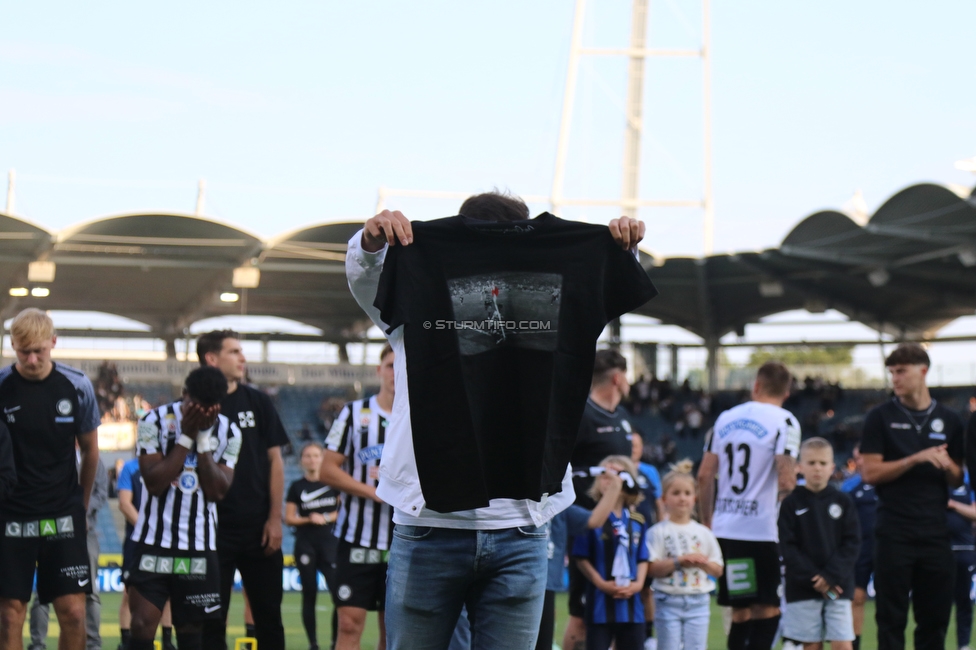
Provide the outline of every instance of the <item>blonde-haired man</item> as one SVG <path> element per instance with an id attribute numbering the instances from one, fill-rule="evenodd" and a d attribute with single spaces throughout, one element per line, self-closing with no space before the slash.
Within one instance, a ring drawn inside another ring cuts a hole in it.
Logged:
<path id="1" fill-rule="evenodd" d="M 0 583 L 0 650 L 21 649 L 22 632 L 36 567 L 38 596 L 42 603 L 52 602 L 61 628 L 59 650 L 80 650 L 85 647 L 85 596 L 93 590 L 86 539 L 86 513 L 98 463 L 97 429 L 100 419 L 92 384 L 81 371 L 53 362 L 50 355 L 56 343 L 56 333 L 51 318 L 41 310 L 27 309 L 16 316 L 9 331 L 17 362 L 0 370 L 0 407 L 11 437 L 18 480 L 10 496 L 0 504 L 0 574 L 4 578 Z M 80 472 L 76 465 L 75 440 L 81 453 Z"/>

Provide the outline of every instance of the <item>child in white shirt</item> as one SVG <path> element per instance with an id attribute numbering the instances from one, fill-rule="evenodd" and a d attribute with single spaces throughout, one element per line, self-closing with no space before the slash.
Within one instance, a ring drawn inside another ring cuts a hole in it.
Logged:
<path id="1" fill-rule="evenodd" d="M 708 528 L 692 520 L 691 516 L 695 506 L 697 483 L 690 473 L 691 461 L 682 461 L 662 482 L 663 502 L 669 518 L 650 528 L 648 542 L 650 562 L 648 574 L 654 578 L 652 585 L 655 596 L 655 624 L 658 640 L 658 650 L 705 650 L 707 642 L 710 610 L 710 593 L 715 587 L 709 576 L 719 578 L 725 569 L 722 554 L 716 538 Z"/>

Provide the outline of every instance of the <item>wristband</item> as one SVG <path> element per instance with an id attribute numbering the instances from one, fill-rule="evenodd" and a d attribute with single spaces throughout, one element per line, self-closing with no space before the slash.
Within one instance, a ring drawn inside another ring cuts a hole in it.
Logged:
<path id="1" fill-rule="evenodd" d="M 210 435 L 212 428 L 205 431 L 199 432 L 196 443 L 198 453 L 206 453 L 214 451 L 216 448 Z"/>
<path id="2" fill-rule="evenodd" d="M 178 445 L 182 446 L 188 450 L 192 449 L 194 444 L 194 439 L 189 436 L 185 434 L 181 434 L 177 442 Z"/>

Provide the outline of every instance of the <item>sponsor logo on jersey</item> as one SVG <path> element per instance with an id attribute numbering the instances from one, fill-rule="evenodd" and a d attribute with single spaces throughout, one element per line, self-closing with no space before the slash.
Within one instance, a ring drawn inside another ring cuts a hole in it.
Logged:
<path id="1" fill-rule="evenodd" d="M 240 428 L 252 428 L 256 426 L 254 412 L 249 410 L 250 411 L 239 412 L 238 415 L 239 424 Z"/>
<path id="2" fill-rule="evenodd" d="M 377 444 L 360 450 L 357 454 L 359 461 L 364 464 L 370 461 L 381 459 L 384 444 Z"/>
<path id="3" fill-rule="evenodd" d="M 723 438 L 736 431 L 744 431 L 752 434 L 761 439 L 769 433 L 767 429 L 758 422 L 747 418 L 741 418 L 722 427 L 718 432 L 719 438 Z"/>
<path id="4" fill-rule="evenodd" d="M 304 503 L 315 499 L 332 488 L 328 486 L 322 488 L 309 492 L 303 490 L 300 495 L 301 501 Z"/>
<path id="5" fill-rule="evenodd" d="M 892 422 L 890 425 L 890 429 L 909 430 L 912 428 L 910 424 L 897 422 Z"/>

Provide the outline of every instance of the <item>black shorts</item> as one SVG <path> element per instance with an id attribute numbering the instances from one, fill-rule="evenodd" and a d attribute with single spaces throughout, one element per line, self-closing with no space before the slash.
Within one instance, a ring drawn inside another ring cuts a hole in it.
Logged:
<path id="1" fill-rule="evenodd" d="M 123 543 L 122 564 L 121 568 L 123 572 L 129 571 L 133 568 L 132 564 L 138 551 L 139 543 L 133 540 L 129 537 L 126 537 Z"/>
<path id="2" fill-rule="evenodd" d="M 571 557 L 568 566 L 569 581 L 568 596 L 568 608 L 570 616 L 580 618 L 585 618 L 585 595 L 588 582 L 586 578 L 578 567 L 576 560 Z"/>
<path id="3" fill-rule="evenodd" d="M 725 565 L 724 575 L 718 580 L 718 605 L 740 608 L 755 605 L 779 606 L 781 602 L 781 566 L 779 550 L 777 542 L 765 542 L 734 540 L 719 538 L 718 541 L 722 551 Z"/>
<path id="4" fill-rule="evenodd" d="M 219 573 L 219 559 L 216 551 L 183 551 L 139 544 L 131 566 L 123 571 L 123 577 L 127 587 L 135 590 L 160 610 L 164 608 L 166 601 L 170 599 L 173 622 L 175 626 L 207 620 L 219 620 L 225 617 L 221 607 Z"/>
<path id="5" fill-rule="evenodd" d="M 335 580 L 337 586 L 333 598 L 336 607 L 355 607 L 373 611 L 385 611 L 385 606 L 388 551 L 369 549 L 353 545 L 340 539 L 337 550 Z"/>
<path id="6" fill-rule="evenodd" d="M 86 515 L 80 508 L 75 512 L 56 517 L 0 520 L 3 532 L 0 545 L 0 597 L 28 602 L 33 590 L 36 565 L 38 599 L 43 603 L 48 603 L 61 596 L 79 593 L 92 594 L 92 577 L 87 545 Z"/>

